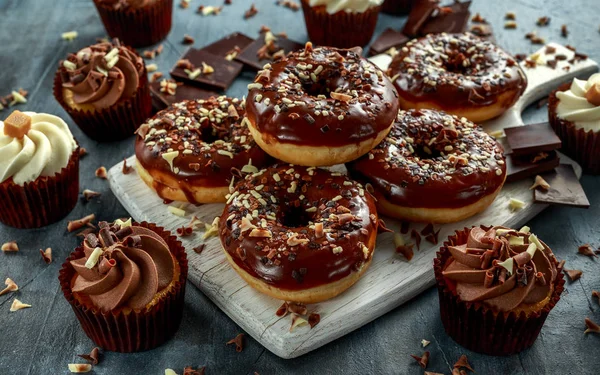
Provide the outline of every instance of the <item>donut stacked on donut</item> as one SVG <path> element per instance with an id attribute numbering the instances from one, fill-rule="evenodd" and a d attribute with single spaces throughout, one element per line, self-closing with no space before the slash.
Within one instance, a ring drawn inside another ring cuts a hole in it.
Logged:
<path id="1" fill-rule="evenodd" d="M 356 182 L 341 174 L 313 167 L 309 168 L 282 164 L 249 175 L 237 185 L 235 190 L 229 197 L 219 223 L 220 238 L 227 258 L 235 270 L 253 287 L 259 291 L 278 299 L 306 303 L 313 303 L 334 297 L 348 288 L 357 281 L 371 263 L 378 227 L 378 219 L 373 198 Z"/>
<path id="2" fill-rule="evenodd" d="M 396 123 L 387 138 L 378 146 L 362 158 L 346 165 L 350 175 L 358 180 L 372 185 L 379 213 L 403 220 L 437 223 L 456 222 L 482 211 L 490 205 L 503 186 L 506 176 L 506 165 L 502 147 L 479 127 L 466 119 L 435 110 L 419 110 L 399 111 Z"/>
<path id="3" fill-rule="evenodd" d="M 303 50 L 292 53 L 276 62 L 265 65 L 249 88 L 246 106 L 250 130 L 260 147 L 275 158 L 294 164 L 308 166 L 324 166 L 345 163 L 366 153 L 380 142 L 389 132 L 399 107 L 396 90 L 382 71 L 355 51 L 324 47 L 312 48 L 310 41 Z"/>
<path id="4" fill-rule="evenodd" d="M 245 114 L 244 103 L 238 99 L 233 99 L 223 96 L 204 100 L 184 101 L 173 105 L 157 114 L 138 129 L 136 141 L 137 172 L 148 186 L 157 192 L 160 197 L 166 200 L 187 201 L 195 204 L 202 203 L 225 202 L 231 180 L 231 168 L 241 169 L 250 162 L 259 169 L 269 164 L 273 160 L 256 145 L 243 119 Z"/>
<path id="5" fill-rule="evenodd" d="M 498 116 L 513 105 L 524 91 L 527 85 L 526 77 L 515 59 L 506 52 L 490 42 L 469 33 L 457 34 L 433 34 L 411 41 L 404 46 L 394 58 L 387 72 L 398 91 L 401 109 L 438 109 L 454 115 L 463 116 L 472 121 L 478 123 Z"/>

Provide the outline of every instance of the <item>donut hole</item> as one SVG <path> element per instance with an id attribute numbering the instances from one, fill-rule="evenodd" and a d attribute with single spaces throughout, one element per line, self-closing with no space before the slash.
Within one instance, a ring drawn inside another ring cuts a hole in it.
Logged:
<path id="1" fill-rule="evenodd" d="M 304 207 L 300 206 L 292 205 L 286 203 L 284 207 L 279 211 L 278 216 L 278 221 L 284 226 L 288 228 L 293 228 L 304 227 L 308 226 L 310 221 L 313 219 L 313 215 L 305 211 Z"/>
<path id="2" fill-rule="evenodd" d="M 202 126 L 200 129 L 202 141 L 208 144 L 211 144 L 218 140 L 222 140 L 228 142 L 231 137 L 231 128 L 227 126 L 219 127 L 215 123 L 214 125 Z"/>
<path id="3" fill-rule="evenodd" d="M 417 145 L 413 145 L 414 155 L 418 157 L 422 160 L 431 159 L 435 159 L 442 156 L 440 150 L 432 146 L 428 146 L 423 144 L 415 144 Z"/>

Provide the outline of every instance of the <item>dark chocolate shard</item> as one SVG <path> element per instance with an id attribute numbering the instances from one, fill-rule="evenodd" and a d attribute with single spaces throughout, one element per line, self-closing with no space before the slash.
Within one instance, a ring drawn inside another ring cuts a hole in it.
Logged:
<path id="1" fill-rule="evenodd" d="M 181 67 L 176 63 L 170 72 L 172 77 L 180 81 L 203 87 L 215 88 L 224 90 L 228 88 L 242 70 L 243 65 L 235 61 L 228 61 L 223 57 L 215 55 L 205 51 L 193 48 L 189 48 L 180 60 L 187 60 L 193 65 L 193 69 L 187 69 L 190 71 L 200 70 L 199 74 L 194 74 L 195 77 L 191 78 L 185 68 Z M 209 72 L 205 71 L 206 65 L 215 71 Z"/>
<path id="2" fill-rule="evenodd" d="M 449 33 L 460 33 L 465 32 L 470 18 L 470 13 L 467 9 L 463 10 L 461 5 L 466 3 L 455 3 L 450 8 L 453 10 L 449 12 L 444 12 L 440 11 L 438 15 L 429 19 L 420 29 L 420 35 L 426 35 L 432 33 L 440 33 L 444 32 Z M 453 8 L 457 8 L 457 10 L 452 9 Z"/>
<path id="3" fill-rule="evenodd" d="M 261 70 L 265 64 L 273 62 L 273 59 L 268 57 L 260 58 L 259 56 L 259 51 L 265 47 L 264 37 L 261 33 L 260 37 L 246 47 L 235 59 L 248 67 L 255 70 Z M 282 50 L 283 56 L 287 55 L 290 52 L 304 48 L 304 44 L 299 43 L 279 35 L 275 41 L 274 41 L 271 54 L 274 54 Z"/>
<path id="4" fill-rule="evenodd" d="M 561 164 L 556 168 L 554 172 L 541 175 L 547 181 L 550 186 L 547 191 L 541 191 L 537 188 L 534 192 L 534 202 L 540 203 L 570 206 L 584 208 L 589 208 L 590 204 L 588 199 L 572 166 L 567 164 Z"/>
<path id="5" fill-rule="evenodd" d="M 202 48 L 201 50 L 212 54 L 218 56 L 225 58 L 228 56 L 231 58 L 235 59 L 237 56 L 232 56 L 236 50 L 242 51 L 250 44 L 255 40 L 246 35 L 239 32 L 235 32 Z"/>
<path id="6" fill-rule="evenodd" d="M 394 30 L 390 28 L 385 29 L 371 45 L 369 52 L 370 56 L 379 54 L 384 53 L 390 49 L 393 48 L 399 49 L 411 39 L 399 31 Z"/>
<path id="7" fill-rule="evenodd" d="M 506 183 L 520 180 L 546 172 L 551 171 L 560 165 L 560 159 L 555 151 L 547 152 L 547 157 L 536 162 L 532 162 L 531 156 L 527 155 L 523 157 L 518 157 L 512 154 L 507 154 L 506 156 L 507 174 Z"/>
<path id="8" fill-rule="evenodd" d="M 414 4 L 412 8 L 402 32 L 406 35 L 410 37 L 414 37 L 418 35 L 421 28 L 429 19 L 430 17 L 438 7 L 439 0 L 426 0 L 422 1 L 419 1 Z"/>
<path id="9" fill-rule="evenodd" d="M 506 128 L 504 130 L 508 145 L 514 155 L 523 155 L 532 154 L 544 151 L 550 151 L 559 149 L 561 146 L 561 141 L 553 130 L 550 124 L 546 122 L 537 124 Z"/>
<path id="10" fill-rule="evenodd" d="M 220 96 L 217 92 L 208 90 L 198 87 L 183 83 L 182 85 L 178 85 L 173 96 L 166 92 L 161 92 L 160 80 L 150 83 L 150 91 L 153 98 L 153 105 L 157 110 L 161 110 L 172 104 L 186 100 L 207 99 L 212 96 Z"/>

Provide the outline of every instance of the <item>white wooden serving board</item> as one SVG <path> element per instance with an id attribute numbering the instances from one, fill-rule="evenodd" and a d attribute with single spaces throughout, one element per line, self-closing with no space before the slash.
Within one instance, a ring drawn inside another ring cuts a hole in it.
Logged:
<path id="1" fill-rule="evenodd" d="M 432 262 L 439 245 L 433 245 L 423 239 L 420 252 L 415 250 L 414 258 L 409 262 L 395 252 L 392 235 L 388 232 L 379 236 L 371 266 L 360 280 L 351 288 L 341 295 L 331 300 L 308 306 L 310 312 L 320 313 L 321 322 L 311 330 L 308 325 L 298 327 L 290 333 L 291 320 L 289 316 L 280 319 L 274 314 L 282 302 L 256 292 L 241 279 L 226 261 L 218 238 L 214 237 L 206 241 L 202 241 L 202 231 L 193 235 L 181 239 L 187 250 L 189 261 L 189 280 L 205 294 L 245 331 L 276 355 L 285 358 L 294 358 L 324 345 L 356 329 L 404 303 L 434 284 Z M 171 214 L 161 199 L 145 185 L 135 172 L 124 176 L 120 162 L 109 170 L 109 179 L 112 191 L 135 220 L 154 222 L 172 231 L 188 223 L 193 215 L 209 223 L 222 212 L 223 204 L 212 204 L 197 206 L 175 202 L 171 204 L 185 209 L 187 216 L 181 217 Z M 442 226 L 439 238 L 441 243 L 457 229 L 482 224 L 520 227 L 548 206 L 533 203 L 533 195 L 529 188 L 532 181 L 524 180 L 506 185 L 492 205 L 484 212 L 461 222 Z M 573 66 L 568 73 L 561 69 L 563 62 L 555 70 L 542 66 L 535 69 L 526 69 L 530 86 L 517 104 L 502 117 L 491 122 L 486 126 L 490 131 L 523 124 L 519 113 L 529 104 L 545 96 L 555 87 L 577 75 L 585 75 L 597 70 L 596 62 L 588 60 Z M 511 197 L 527 202 L 523 209 L 512 213 L 507 203 Z M 581 175 L 581 168 L 571 160 L 561 154 L 561 162 L 575 165 L 577 176 Z M 400 222 L 386 218 L 387 225 L 396 231 L 400 231 Z M 191 249 L 203 243 L 207 245 L 200 255 Z M 561 46 L 555 45 L 558 53 L 573 54 Z M 128 165 L 135 165 L 135 155 L 127 160 Z M 420 231 L 424 225 L 418 224 L 410 226 Z"/>

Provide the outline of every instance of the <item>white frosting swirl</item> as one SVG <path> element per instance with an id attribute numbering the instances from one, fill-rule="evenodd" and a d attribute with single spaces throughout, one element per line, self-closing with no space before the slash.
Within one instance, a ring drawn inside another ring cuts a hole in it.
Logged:
<path id="1" fill-rule="evenodd" d="M 555 93 L 559 101 L 556 111 L 559 118 L 575 123 L 577 128 L 583 128 L 586 132 L 590 130 L 595 131 L 600 131 L 600 106 L 596 106 L 588 101 L 585 96 L 588 89 L 595 84 L 600 82 L 600 73 L 596 73 L 590 77 L 587 81 L 574 79 L 569 90 Z"/>
<path id="2" fill-rule="evenodd" d="M 369 8 L 381 5 L 383 2 L 383 0 L 308 0 L 309 5 L 313 7 L 316 6 L 326 5 L 326 10 L 329 14 L 333 14 L 341 11 L 345 11 L 349 13 L 355 12 L 357 13 L 361 13 L 365 12 Z"/>
<path id="3" fill-rule="evenodd" d="M 14 183 L 21 186 L 36 179 L 41 176 L 53 176 L 66 166 L 73 152 L 78 147 L 67 125 L 61 118 L 49 114 L 29 112 L 23 113 L 31 117 L 31 129 L 22 139 L 10 137 L 4 134 L 4 123 L 0 120 L 0 183 L 12 177 Z"/>

